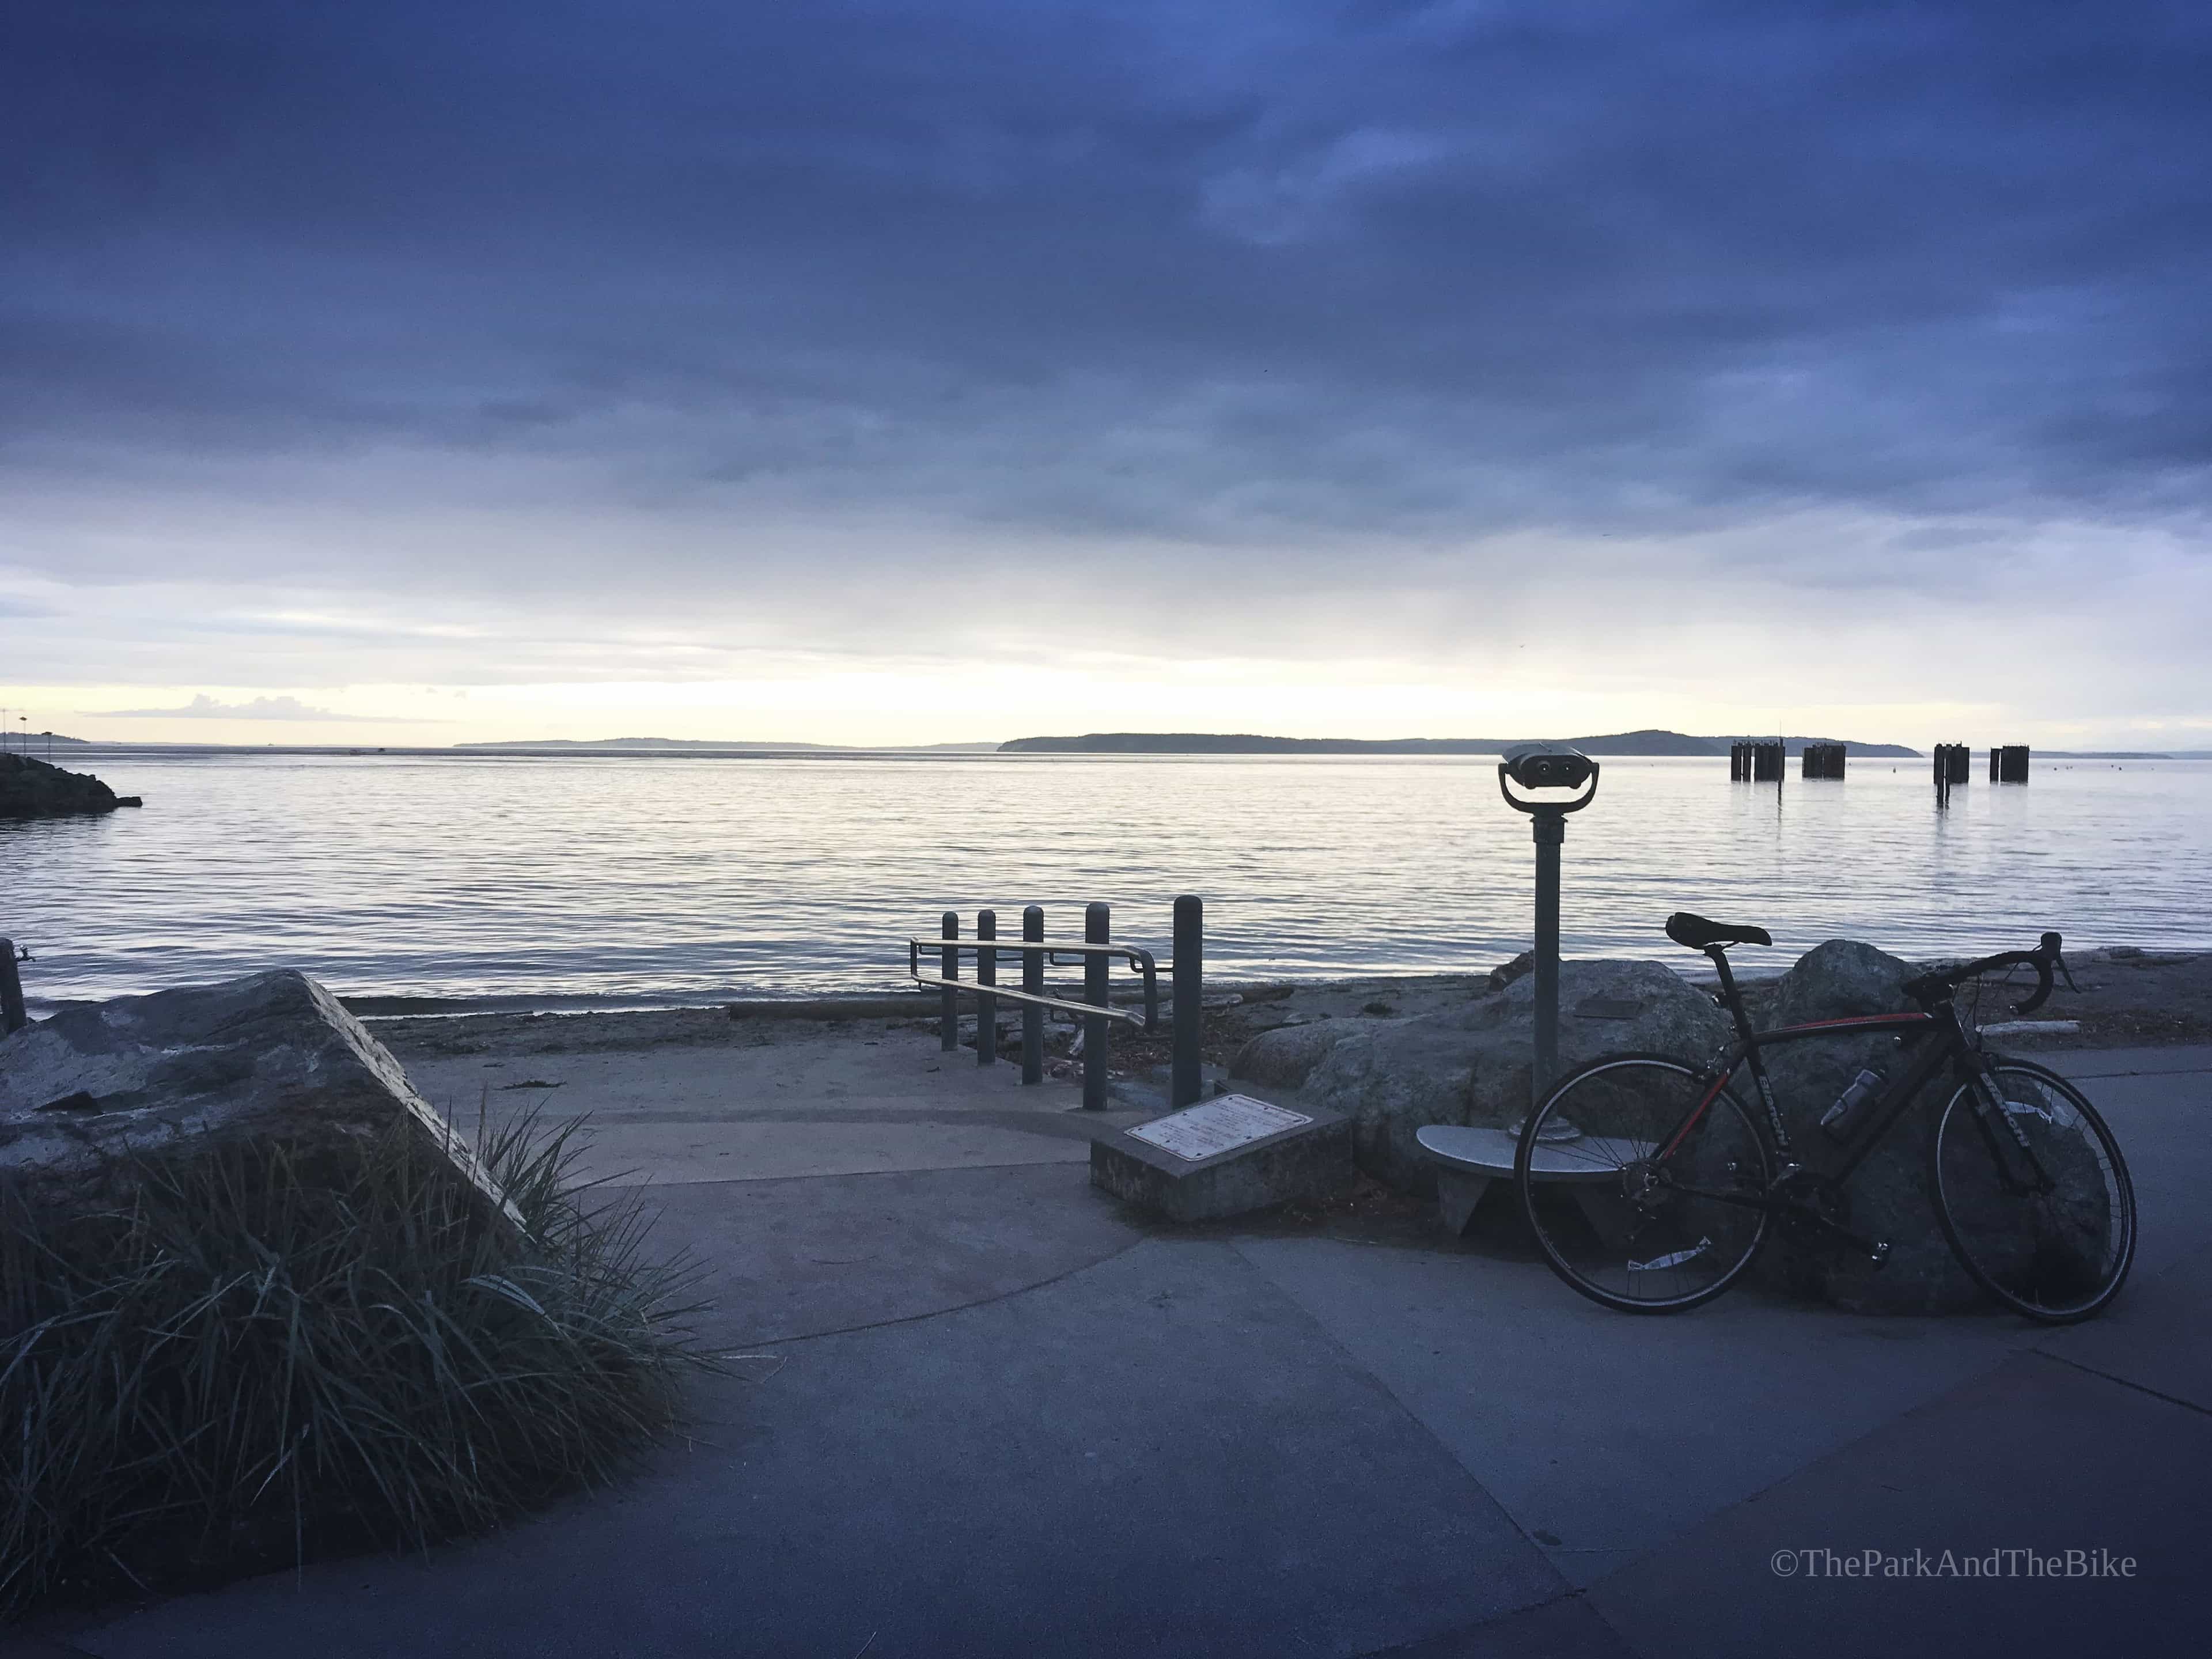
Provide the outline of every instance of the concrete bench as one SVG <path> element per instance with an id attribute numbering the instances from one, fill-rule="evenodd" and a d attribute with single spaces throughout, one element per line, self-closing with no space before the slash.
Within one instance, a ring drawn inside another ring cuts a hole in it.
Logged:
<path id="1" fill-rule="evenodd" d="M 1494 1181 L 1512 1179 L 1519 1135 L 1496 1128 L 1449 1125 L 1428 1125 L 1417 1131 L 1417 1142 L 1438 1166 L 1439 1203 L 1443 1224 L 1454 1237 L 1463 1235 L 1480 1201 Z M 1596 1167 L 1574 1155 L 1570 1141 L 1538 1146 L 1532 1160 L 1533 1179 L 1565 1183 L 1571 1188 L 1597 1186 L 1619 1180 L 1616 1168 Z M 1604 1231 L 1613 1219 L 1595 1201 L 1601 1194 L 1595 1191 L 1574 1194 L 1592 1222 Z"/>

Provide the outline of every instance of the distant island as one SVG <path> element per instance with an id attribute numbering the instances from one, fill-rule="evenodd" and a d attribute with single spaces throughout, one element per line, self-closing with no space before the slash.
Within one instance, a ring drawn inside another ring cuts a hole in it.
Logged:
<path id="1" fill-rule="evenodd" d="M 999 752 L 1164 754 L 1340 754 L 1496 755 L 1528 738 L 1408 738 L 1389 739 L 1303 738 L 1237 734 L 1119 732 L 1018 738 L 999 744 Z M 1556 739 L 1594 757 L 1727 757 L 1731 744 L 1740 741 L 1774 741 L 1773 735 L 1703 737 L 1649 728 L 1629 732 Z M 1922 752 L 1908 747 L 1820 737 L 1790 736 L 1784 738 L 1789 753 L 1800 753 L 1806 744 L 1843 744 L 1849 755 L 1870 757 L 1917 758 Z"/>

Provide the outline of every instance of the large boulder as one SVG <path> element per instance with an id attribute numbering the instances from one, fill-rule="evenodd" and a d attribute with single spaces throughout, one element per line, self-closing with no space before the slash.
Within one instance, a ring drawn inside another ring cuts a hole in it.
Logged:
<path id="1" fill-rule="evenodd" d="M 1278 1027 L 1254 1036 L 1237 1053 L 1231 1066 L 1231 1077 L 1277 1089 L 1300 1090 L 1320 1061 L 1335 1044 L 1358 1031 L 1371 1029 L 1364 1024 L 1331 1018 Z"/>
<path id="2" fill-rule="evenodd" d="M 276 970 L 220 983 L 68 1007 L 0 1041 L 0 1180 L 15 1184 L 33 1202 L 75 1207 L 114 1201 L 119 1156 L 183 1152 L 240 1139 L 283 1139 L 311 1156 L 316 1142 L 374 1135 L 403 1119 L 512 1222 L 519 1219 L 465 1141 L 413 1090 L 398 1062 L 320 984 L 294 970 Z"/>
<path id="3" fill-rule="evenodd" d="M 1307 1097 L 1353 1120 L 1355 1156 L 1364 1170 L 1394 1186 L 1425 1194 L 1435 1188 L 1435 1166 L 1415 1144 L 1417 1131 L 1428 1123 L 1507 1127 L 1522 1120 L 1530 1107 L 1535 981 L 1528 976 L 1449 1012 L 1358 1030 L 1331 1044 L 1305 1080 Z M 1616 961 L 1566 962 L 1561 964 L 1559 1051 L 1561 1072 L 1619 1049 L 1655 1052 L 1702 1065 L 1717 1056 L 1731 1034 L 1728 1019 L 1712 1000 L 1658 962 Z"/>
<path id="4" fill-rule="evenodd" d="M 1769 1283 L 1862 1312 L 1931 1313 L 1969 1308 L 1980 1300 L 1979 1291 L 1953 1257 L 1936 1218 L 1927 1179 L 1933 1101 L 1923 1097 L 1850 1175 L 1838 1216 L 1858 1234 L 1891 1242 L 1890 1259 L 1881 1269 L 1847 1247 L 1780 1229 L 1760 1261 L 1759 1273 Z M 1816 1172 L 1826 1166 L 1838 1145 L 1817 1122 L 1863 1069 L 1893 1077 L 1908 1058 L 1896 1037 L 1877 1035 L 1807 1040 L 1767 1049 L 1764 1054 L 1795 1159 Z M 1765 1025 L 1778 1027 L 1909 1010 L 1901 986 L 1917 972 L 1910 964 L 1863 942 L 1833 939 L 1808 951 L 1778 983 Z M 1753 1103 L 1754 1091 L 1741 1089 L 1747 1105 Z M 1950 1085 L 1940 1078 L 1928 1094 Z"/>

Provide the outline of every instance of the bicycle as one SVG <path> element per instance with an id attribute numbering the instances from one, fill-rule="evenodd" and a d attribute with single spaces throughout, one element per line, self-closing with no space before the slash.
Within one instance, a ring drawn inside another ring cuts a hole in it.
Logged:
<path id="1" fill-rule="evenodd" d="M 1806 1237 L 1860 1250 L 1879 1267 L 1890 1244 L 1850 1231 L 1844 1183 L 1933 1080 L 1948 1070 L 1954 1085 L 1938 1108 L 1929 1148 L 1929 1191 L 1944 1237 L 1966 1272 L 1996 1300 L 2033 1320 L 2060 1324 L 2090 1317 L 2117 1294 L 2132 1263 L 2136 1236 L 2133 1186 L 2112 1133 L 2075 1086 L 2043 1066 L 1986 1053 L 1955 1002 L 1960 986 L 2003 969 L 2034 968 L 2039 987 L 2014 1012 L 2029 1014 L 2051 996 L 2055 968 L 2074 988 L 2057 933 L 2045 933 L 2036 951 L 2007 952 L 1915 978 L 1902 988 L 1915 1010 L 1753 1030 L 1726 953 L 1729 945 L 1771 945 L 1766 931 L 1677 913 L 1664 924 L 1669 939 L 1711 959 L 1737 1037 L 1712 1068 L 1655 1054 L 1618 1054 L 1588 1063 L 1559 1083 L 1522 1127 L 1514 1173 L 1524 1210 L 1551 1266 L 1574 1290 L 1612 1309 L 1640 1313 L 1679 1312 L 1716 1298 L 1744 1274 L 1778 1222 Z M 1826 1143 L 1799 1154 L 1783 1121 L 1762 1052 L 1783 1043 L 1856 1034 L 1893 1036 L 1910 1056 L 1888 1081 L 1864 1071 L 1804 1140 Z M 1731 1085 L 1747 1069 L 1765 1111 L 1749 1111 Z M 1563 1187 L 1572 1205 L 1537 1202 L 1539 1188 Z"/>

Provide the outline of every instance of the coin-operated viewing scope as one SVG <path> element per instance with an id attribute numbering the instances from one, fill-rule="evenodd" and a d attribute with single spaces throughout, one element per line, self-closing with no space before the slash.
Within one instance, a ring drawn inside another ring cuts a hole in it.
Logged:
<path id="1" fill-rule="evenodd" d="M 1498 767 L 1501 790 L 1509 804 L 1525 812 L 1580 811 L 1594 795 L 1600 769 L 1598 763 L 1572 748 L 1523 743 L 1507 750 Z M 1580 799 L 1569 803 L 1525 800 L 1516 797 L 1507 786 L 1509 781 L 1523 790 L 1565 789 L 1586 791 Z"/>
<path id="2" fill-rule="evenodd" d="M 1499 787 L 1509 805 L 1531 816 L 1536 856 L 1534 893 L 1534 1041 L 1531 1109 L 1540 1104 L 1549 1090 L 1558 1066 L 1561 849 L 1565 838 L 1565 817 L 1589 805 L 1596 792 L 1600 764 L 1578 750 L 1562 745 L 1523 744 L 1508 750 L 1498 765 Z M 1515 787 L 1528 791 L 1562 790 L 1580 792 L 1569 799 L 1520 796 L 1514 793 Z"/>

